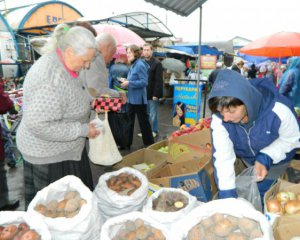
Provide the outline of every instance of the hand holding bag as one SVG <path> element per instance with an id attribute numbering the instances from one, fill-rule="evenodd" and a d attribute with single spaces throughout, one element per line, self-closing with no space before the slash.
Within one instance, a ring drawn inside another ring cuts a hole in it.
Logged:
<path id="1" fill-rule="evenodd" d="M 101 125 L 103 129 L 97 137 L 93 139 L 89 139 L 89 157 L 91 161 L 95 164 L 107 166 L 110 166 L 122 160 L 122 157 L 118 149 L 114 139 L 108 122 L 107 111 L 105 113 L 105 118 L 100 125 Z M 92 121 L 97 125 L 96 121 L 98 120 L 101 121 L 96 113 L 95 120 Z"/>
<path id="2" fill-rule="evenodd" d="M 122 98 L 120 97 L 98 97 L 95 101 L 94 107 L 97 112 L 105 111 L 120 112 L 121 112 L 122 106 Z"/>

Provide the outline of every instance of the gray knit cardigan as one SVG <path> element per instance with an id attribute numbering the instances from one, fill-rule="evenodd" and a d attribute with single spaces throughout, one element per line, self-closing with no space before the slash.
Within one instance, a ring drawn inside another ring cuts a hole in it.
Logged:
<path id="1" fill-rule="evenodd" d="M 17 146 L 23 155 L 24 159 L 33 164 L 44 164 L 55 163 L 67 160 L 80 160 L 88 132 L 88 124 L 90 113 L 90 98 L 81 81 L 77 78 L 73 78 L 67 71 L 60 60 L 56 52 L 55 53 L 45 54 L 32 66 L 28 72 L 24 82 L 23 99 L 23 116 L 17 132 Z"/>

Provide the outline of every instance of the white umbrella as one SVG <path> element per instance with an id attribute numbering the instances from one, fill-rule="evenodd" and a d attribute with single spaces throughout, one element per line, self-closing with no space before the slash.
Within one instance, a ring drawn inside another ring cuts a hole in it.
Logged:
<path id="1" fill-rule="evenodd" d="M 162 64 L 163 68 L 167 69 L 171 71 L 177 72 L 181 72 L 185 70 L 186 68 L 185 64 L 181 61 L 177 59 L 171 58 L 165 58 L 162 62 Z"/>

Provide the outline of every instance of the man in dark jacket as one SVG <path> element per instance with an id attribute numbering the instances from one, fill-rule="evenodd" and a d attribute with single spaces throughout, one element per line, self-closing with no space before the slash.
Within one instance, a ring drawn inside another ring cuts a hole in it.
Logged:
<path id="1" fill-rule="evenodd" d="M 8 191 L 7 180 L 6 176 L 5 163 L 4 158 L 5 160 L 4 151 L 4 145 L 2 139 L 2 134 L 1 123 L 0 125 L 0 211 L 16 209 L 19 205 L 19 201 L 9 201 L 8 198 Z M 4 84 L 0 83 L 0 114 L 4 114 L 8 112 L 9 110 L 14 109 L 13 103 L 10 99 L 8 95 L 4 93 L 3 89 L 3 85 Z"/>
<path id="2" fill-rule="evenodd" d="M 156 137 L 158 133 L 158 108 L 159 100 L 163 95 L 163 70 L 162 65 L 159 60 L 155 59 L 152 55 L 153 55 L 153 48 L 151 44 L 147 43 L 143 46 L 143 55 L 146 61 L 149 65 L 150 67 L 148 72 L 149 78 L 148 76 L 147 97 L 148 102 L 147 105 L 147 110 L 149 117 L 150 123 L 152 127 L 153 137 Z"/>
<path id="3" fill-rule="evenodd" d="M 222 62 L 217 62 L 216 65 L 216 69 L 211 72 L 208 78 L 208 81 L 210 84 L 212 86 L 216 79 L 219 72 L 222 68 L 223 64 Z"/>

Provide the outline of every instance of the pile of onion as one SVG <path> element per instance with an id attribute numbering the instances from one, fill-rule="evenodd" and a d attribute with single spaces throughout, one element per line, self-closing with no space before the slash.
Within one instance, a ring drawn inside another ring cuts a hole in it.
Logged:
<path id="1" fill-rule="evenodd" d="M 287 214 L 300 214 L 300 194 L 296 195 L 295 193 L 291 192 L 279 192 L 276 196 L 276 198 L 270 199 L 268 199 L 266 203 L 268 212 L 277 214 L 281 215 L 286 213 Z"/>

